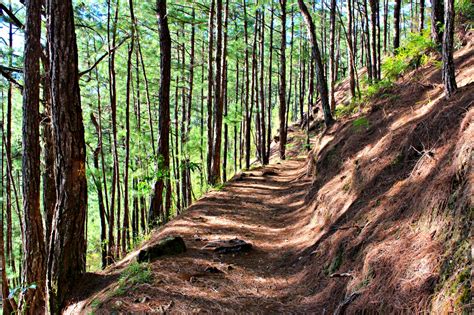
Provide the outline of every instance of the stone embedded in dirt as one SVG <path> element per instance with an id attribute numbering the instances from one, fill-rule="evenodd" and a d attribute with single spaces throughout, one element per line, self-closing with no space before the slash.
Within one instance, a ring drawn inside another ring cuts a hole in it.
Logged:
<path id="1" fill-rule="evenodd" d="M 273 169 L 266 169 L 262 171 L 262 176 L 275 176 L 279 174 Z"/>
<path id="2" fill-rule="evenodd" d="M 136 303 L 145 303 L 150 300 L 150 297 L 146 296 L 144 296 L 140 298 L 137 298 L 133 301 Z"/>
<path id="3" fill-rule="evenodd" d="M 193 236 L 195 241 L 202 242 L 208 241 L 208 239 L 206 238 L 204 238 L 196 234 Z"/>
<path id="4" fill-rule="evenodd" d="M 138 263 L 144 262 L 148 262 L 162 256 L 169 255 L 173 255 L 182 253 L 186 251 L 186 246 L 182 237 L 178 236 L 170 236 L 172 237 L 167 237 L 159 241 L 157 244 L 151 245 L 143 249 L 139 252 L 138 259 Z"/>
<path id="5" fill-rule="evenodd" d="M 236 238 L 231 240 L 223 241 L 219 241 L 211 242 L 205 245 L 202 249 L 211 249 L 215 252 L 221 254 L 236 253 L 243 252 L 247 252 L 251 250 L 253 245 L 242 240 Z"/>
<path id="6" fill-rule="evenodd" d="M 219 273 L 223 273 L 223 271 L 222 271 L 216 267 L 214 266 L 208 266 L 205 270 L 205 272 L 216 274 Z"/>

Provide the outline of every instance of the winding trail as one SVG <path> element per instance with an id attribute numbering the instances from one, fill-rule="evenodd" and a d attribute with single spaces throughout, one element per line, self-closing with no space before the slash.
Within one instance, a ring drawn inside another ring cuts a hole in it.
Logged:
<path id="1" fill-rule="evenodd" d="M 154 276 L 153 284 L 143 284 L 132 288 L 122 297 L 113 297 L 114 284 L 120 272 L 138 252 L 132 253 L 123 261 L 116 266 L 116 273 L 110 270 L 102 275 L 92 275 L 88 282 L 91 288 L 102 289 L 96 292 L 87 292 L 88 300 L 70 307 L 67 312 L 74 313 L 81 309 L 92 310 L 96 313 L 107 313 L 113 310 L 132 312 L 160 312 L 165 311 L 182 313 L 203 312 L 219 313 L 248 312 L 303 312 L 293 289 L 297 283 L 296 276 L 292 273 L 291 263 L 297 258 L 293 240 L 294 235 L 293 224 L 301 220 L 296 216 L 304 204 L 305 196 L 312 181 L 305 177 L 305 159 L 293 159 L 282 163 L 248 171 L 226 183 L 222 190 L 209 193 L 190 207 L 185 213 L 174 219 L 152 236 L 145 246 L 169 235 L 179 235 L 183 237 L 188 248 L 185 253 L 156 260 L 151 265 Z M 202 247 L 208 242 L 238 238 L 251 243 L 254 247 L 250 252 L 220 255 Z M 209 267 L 215 267 L 223 272 L 211 273 L 205 270 Z M 105 301 L 98 306 L 93 303 L 99 299 Z"/>

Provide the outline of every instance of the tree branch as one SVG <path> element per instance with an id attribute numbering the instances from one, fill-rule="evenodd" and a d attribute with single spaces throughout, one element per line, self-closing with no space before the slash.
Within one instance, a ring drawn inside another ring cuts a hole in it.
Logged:
<path id="1" fill-rule="evenodd" d="M 22 91 L 23 91 L 23 87 L 19 82 L 14 79 L 8 71 L 5 71 L 1 66 L 0 68 L 0 74 L 4 77 L 10 82 Z"/>
<path id="2" fill-rule="evenodd" d="M 7 14 L 10 19 L 12 23 L 12 24 L 21 29 L 24 29 L 24 24 L 16 17 L 14 13 L 9 10 L 3 3 L 0 3 L 0 16 L 2 16 L 4 11 Z"/>
<path id="3" fill-rule="evenodd" d="M 83 71 L 79 72 L 79 75 L 80 77 L 86 74 L 87 74 L 96 68 L 100 62 L 104 59 L 111 53 L 120 47 L 124 42 L 130 38 L 130 35 L 124 38 L 114 47 L 108 51 L 106 52 L 96 60 L 96 62 L 89 68 Z"/>

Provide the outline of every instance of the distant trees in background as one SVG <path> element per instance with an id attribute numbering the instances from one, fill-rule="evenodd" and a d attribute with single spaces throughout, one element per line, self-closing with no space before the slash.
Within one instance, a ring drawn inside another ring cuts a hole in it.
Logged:
<path id="1" fill-rule="evenodd" d="M 218 187 L 234 174 L 257 163 L 268 164 L 271 156 L 288 157 L 287 135 L 290 124 L 306 125 L 309 146 L 309 124 L 321 107 L 325 128 L 330 128 L 337 116 L 335 90 L 338 82 L 347 77 L 351 99 L 358 100 L 364 87 L 383 80 L 383 58 L 397 54 L 410 34 L 425 34 L 427 30 L 442 53 L 442 73 L 447 98 L 456 92 L 453 52 L 455 12 L 453 0 L 409 0 L 356 0 L 202 1 L 91 1 L 27 0 L 22 3 L 0 3 L 0 21 L 2 36 L 0 66 L 0 97 L 2 104 L 2 165 L 0 257 L 4 314 L 18 310 L 33 314 L 49 308 L 52 313 L 58 313 L 77 278 L 87 270 L 105 268 L 127 254 L 152 228 L 164 223 L 183 210 L 212 187 Z M 8 299 L 9 288 L 21 295 Z"/>

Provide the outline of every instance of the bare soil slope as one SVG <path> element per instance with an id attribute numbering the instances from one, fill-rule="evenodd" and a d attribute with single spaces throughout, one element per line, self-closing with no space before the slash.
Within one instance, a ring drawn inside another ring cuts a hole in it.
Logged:
<path id="1" fill-rule="evenodd" d="M 150 283 L 137 284 L 120 291 L 120 275 L 134 260 L 139 251 L 131 253 L 116 265 L 99 274 L 88 274 L 78 286 L 78 295 L 72 298 L 66 313 L 108 313 L 112 311 L 140 313 L 313 313 L 317 314 L 366 312 L 381 313 L 419 313 L 425 311 L 437 314 L 466 311 L 471 298 L 470 283 L 471 262 L 469 254 L 472 223 L 474 114 L 474 49 L 469 45 L 455 54 L 459 92 L 448 102 L 443 97 L 440 72 L 438 66 L 430 65 L 414 71 L 366 105 L 359 115 L 341 120 L 329 130 L 313 138 L 314 150 L 310 158 L 297 158 L 301 152 L 295 151 L 289 160 L 248 171 L 227 183 L 222 190 L 209 193 L 182 214 L 154 233 L 143 246 L 151 244 L 168 235 L 181 235 L 189 248 L 185 253 L 157 260 L 150 264 L 153 277 Z M 220 255 L 203 248 L 208 241 L 238 238 L 251 243 L 254 249 L 247 253 Z M 293 148 L 300 148 L 304 135 L 295 130 Z"/>

